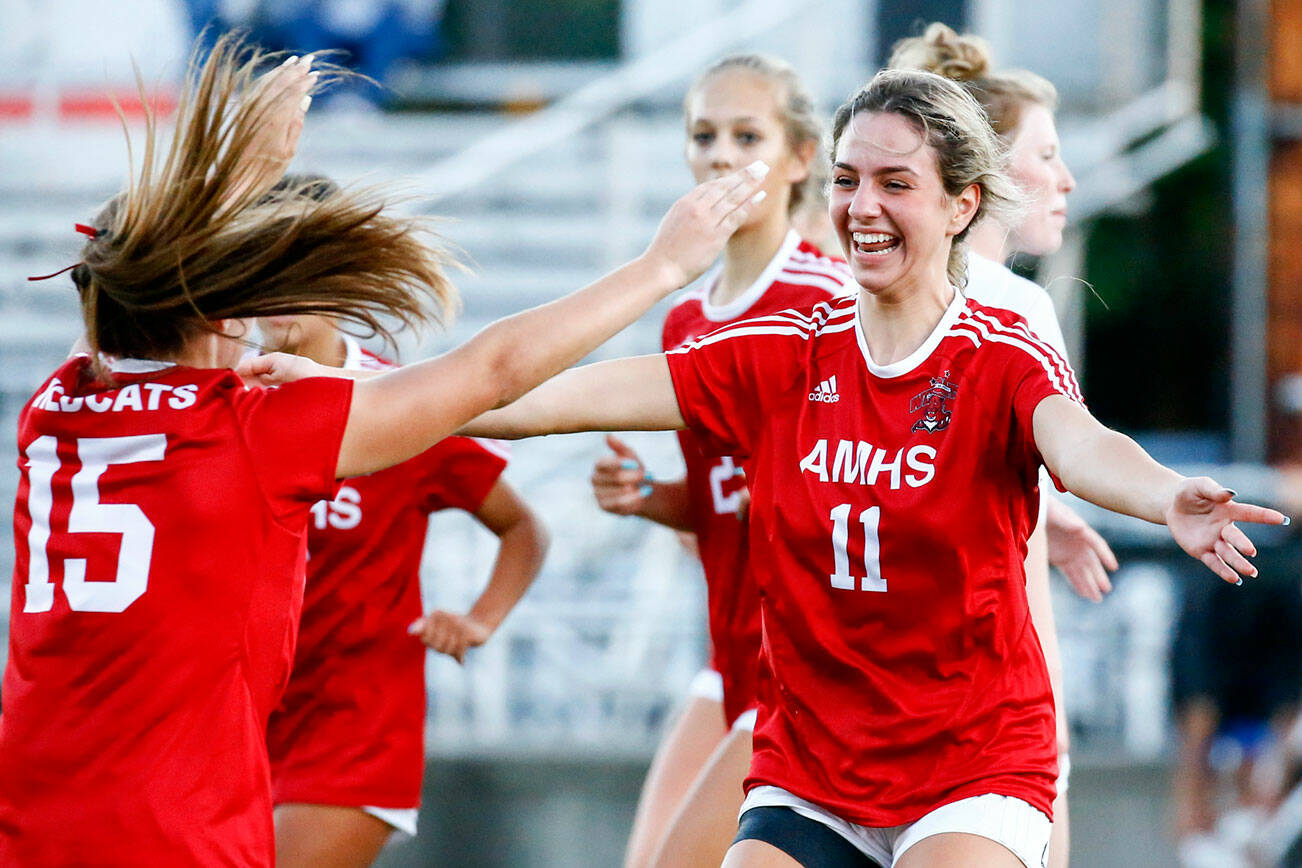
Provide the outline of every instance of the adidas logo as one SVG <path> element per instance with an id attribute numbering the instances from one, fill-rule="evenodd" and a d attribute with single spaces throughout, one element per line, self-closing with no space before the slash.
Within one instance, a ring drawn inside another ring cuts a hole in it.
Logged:
<path id="1" fill-rule="evenodd" d="M 828 379 L 823 381 L 809 394 L 808 399 L 813 402 L 834 403 L 840 400 L 838 395 L 836 385 L 836 376 L 834 375 Z"/>

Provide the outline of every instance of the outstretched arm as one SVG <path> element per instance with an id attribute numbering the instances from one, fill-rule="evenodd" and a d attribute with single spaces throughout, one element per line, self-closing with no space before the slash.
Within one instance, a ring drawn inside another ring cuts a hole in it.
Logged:
<path id="1" fill-rule="evenodd" d="M 1290 520 L 1277 510 L 1233 502 L 1234 493 L 1206 477 L 1186 478 L 1153 460 L 1135 441 L 1100 424 L 1085 408 L 1063 396 L 1053 395 L 1039 402 L 1033 416 L 1035 442 L 1047 466 L 1070 491 L 1099 506 L 1167 526 L 1179 546 L 1229 583 L 1241 582 L 1240 575 L 1255 576 L 1258 572 L 1246 558 L 1256 555 L 1256 548 L 1235 522 L 1287 524 Z"/>
<path id="2" fill-rule="evenodd" d="M 480 415 L 458 430 L 457 434 L 510 440 L 549 434 L 595 431 L 672 430 L 686 427 L 677 402 L 665 355 L 657 354 L 605 361 L 568 370 L 544 383 L 509 405 Z"/>
<path id="3" fill-rule="evenodd" d="M 678 201 L 664 218 L 646 253 L 590 286 L 561 299 L 495 322 L 463 345 L 443 355 L 356 384 L 336 471 L 340 477 L 364 474 L 393 465 L 414 456 L 485 411 L 511 403 L 542 382 L 573 364 L 650 309 L 655 303 L 703 273 L 764 193 L 758 189 L 768 167 L 758 162 L 748 168 L 702 184 Z M 257 360 L 238 368 L 247 381 L 276 385 L 276 364 Z M 613 425 L 615 429 L 675 427 L 675 420 L 658 417 L 643 425 Z M 589 430 L 582 419 L 573 419 L 557 430 Z M 551 433 L 546 429 L 507 436 Z M 661 360 L 664 382 L 668 386 L 667 368 Z"/>

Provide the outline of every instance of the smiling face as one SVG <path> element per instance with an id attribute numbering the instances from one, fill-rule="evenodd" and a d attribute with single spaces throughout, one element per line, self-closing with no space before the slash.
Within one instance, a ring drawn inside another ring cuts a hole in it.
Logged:
<path id="1" fill-rule="evenodd" d="M 1052 114 L 1048 108 L 1039 104 L 1028 104 L 1023 109 L 1010 148 L 1009 174 L 1027 197 L 1026 210 L 1018 224 L 1012 231 L 1010 241 L 1014 250 L 1034 255 L 1053 253 L 1061 247 L 1067 212 L 1067 195 L 1075 188 L 1075 180 L 1061 158 L 1059 141 Z"/>
<path id="2" fill-rule="evenodd" d="M 793 150 L 780 111 L 781 84 L 751 70 L 731 67 L 717 72 L 698 85 L 686 101 L 687 140 L 685 153 L 688 165 L 697 183 L 724 175 L 762 159 L 771 168 L 764 185 L 767 197 L 761 207 L 754 209 L 747 226 L 779 214 L 785 219 L 793 185 L 806 179 L 818 144 L 812 141 Z"/>
<path id="3" fill-rule="evenodd" d="M 901 294 L 917 288 L 944 289 L 951 241 L 974 218 L 980 198 L 978 187 L 971 185 L 953 197 L 944 190 L 935 149 L 926 143 L 916 125 L 901 114 L 865 112 L 853 115 L 836 145 L 829 197 L 829 213 L 856 281 L 868 292 Z"/>

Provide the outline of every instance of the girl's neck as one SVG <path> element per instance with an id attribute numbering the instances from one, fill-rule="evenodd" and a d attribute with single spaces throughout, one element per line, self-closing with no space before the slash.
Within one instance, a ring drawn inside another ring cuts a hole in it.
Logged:
<path id="1" fill-rule="evenodd" d="M 760 276 L 782 246 L 791 227 L 784 211 L 779 219 L 771 219 L 754 226 L 745 226 L 737 230 L 730 238 L 725 249 L 718 279 L 709 292 L 709 303 L 714 306 L 724 306 L 737 299 L 751 287 Z"/>
<path id="2" fill-rule="evenodd" d="M 874 364 L 889 365 L 905 359 L 920 347 L 933 332 L 953 300 L 956 292 L 943 268 L 937 273 L 915 284 L 897 287 L 876 294 L 861 290 L 859 294 L 859 316 L 864 338 Z"/>
<path id="3" fill-rule="evenodd" d="M 970 230 L 967 238 L 969 251 L 993 262 L 1003 264 L 1010 254 L 1009 230 L 994 220 L 983 220 Z"/>

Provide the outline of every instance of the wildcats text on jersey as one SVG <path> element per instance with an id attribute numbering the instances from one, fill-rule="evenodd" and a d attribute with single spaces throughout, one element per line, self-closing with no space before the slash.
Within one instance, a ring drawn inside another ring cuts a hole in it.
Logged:
<path id="1" fill-rule="evenodd" d="M 36 410 L 71 413 L 86 410 L 97 413 L 132 411 L 154 411 L 165 408 L 176 410 L 188 409 L 196 404 L 198 386 L 194 384 L 174 385 L 155 382 L 131 383 L 118 390 L 92 394 L 67 396 L 62 382 L 56 379 L 51 381 L 43 392 L 33 400 L 31 407 Z"/>

